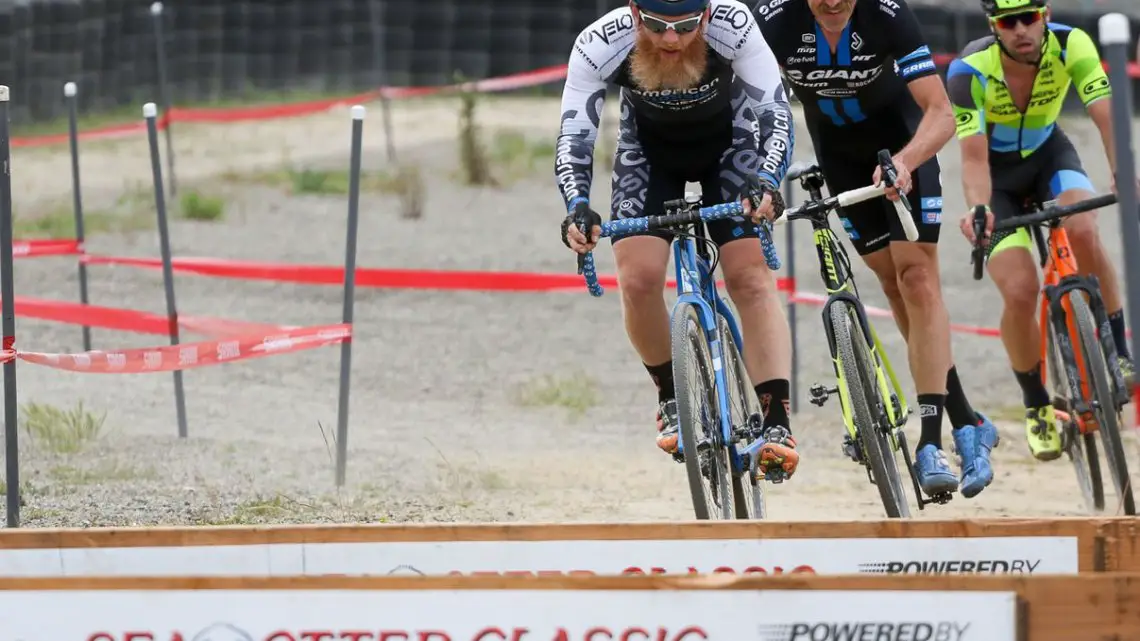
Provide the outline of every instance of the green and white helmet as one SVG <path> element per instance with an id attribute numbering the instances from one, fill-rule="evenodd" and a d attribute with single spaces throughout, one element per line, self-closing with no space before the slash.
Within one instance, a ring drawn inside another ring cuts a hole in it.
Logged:
<path id="1" fill-rule="evenodd" d="M 1044 8 L 1047 4 L 1048 0 L 981 0 L 981 6 L 986 14 L 992 16 L 999 13 L 1004 13 L 1021 10 Z"/>

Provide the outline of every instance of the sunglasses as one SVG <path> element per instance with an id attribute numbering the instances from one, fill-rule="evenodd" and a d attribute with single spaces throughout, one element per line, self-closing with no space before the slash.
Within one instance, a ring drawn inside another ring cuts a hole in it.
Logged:
<path id="1" fill-rule="evenodd" d="M 698 29 L 703 19 L 703 13 L 699 15 L 672 22 L 667 21 L 647 14 L 639 10 L 639 15 L 643 25 L 655 34 L 662 34 L 672 28 L 678 35 L 687 34 Z"/>
<path id="2" fill-rule="evenodd" d="M 1003 29 L 1010 30 L 1014 29 L 1019 23 L 1026 26 L 1030 26 L 1036 23 L 1042 19 L 1044 15 L 1044 10 L 1039 9 L 1031 11 L 1004 15 L 990 19 L 998 26 Z"/>

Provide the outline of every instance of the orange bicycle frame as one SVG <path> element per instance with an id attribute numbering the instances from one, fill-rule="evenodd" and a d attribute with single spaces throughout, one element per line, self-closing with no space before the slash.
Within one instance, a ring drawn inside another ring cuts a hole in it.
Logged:
<path id="1" fill-rule="evenodd" d="M 1043 269 L 1044 277 L 1039 314 L 1039 323 L 1041 334 L 1040 349 L 1042 382 L 1048 389 L 1048 353 L 1049 345 L 1048 334 L 1050 327 L 1049 302 L 1044 293 L 1047 287 L 1057 285 L 1066 278 L 1078 274 L 1078 266 L 1066 230 L 1058 224 L 1049 228 L 1046 244 L 1048 255 Z M 1061 302 L 1066 318 L 1066 326 L 1073 349 L 1073 355 L 1080 377 L 1080 395 L 1087 399 L 1092 395 L 1085 363 L 1069 299 L 1066 295 Z M 1082 434 L 1096 431 L 1098 427 L 1094 413 L 1090 411 L 1081 416 L 1073 416 Z M 1070 394 L 1077 395 L 1077 390 L 1070 390 Z M 1074 407 L 1068 407 L 1070 412 L 1076 411 Z"/>

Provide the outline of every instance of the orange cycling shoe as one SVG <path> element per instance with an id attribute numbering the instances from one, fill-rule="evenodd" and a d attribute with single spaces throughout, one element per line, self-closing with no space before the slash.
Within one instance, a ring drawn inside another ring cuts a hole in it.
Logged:
<path id="1" fill-rule="evenodd" d="M 791 478 L 796 471 L 799 461 L 799 455 L 796 449 L 796 441 L 787 429 L 779 426 L 774 426 L 767 429 L 764 435 L 766 442 L 757 452 L 758 460 L 757 480 L 767 480 L 778 483 Z"/>

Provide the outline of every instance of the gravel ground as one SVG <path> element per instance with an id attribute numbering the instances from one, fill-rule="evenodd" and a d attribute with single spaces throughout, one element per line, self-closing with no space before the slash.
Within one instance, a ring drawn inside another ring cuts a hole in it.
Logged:
<path id="1" fill-rule="evenodd" d="M 338 349 L 326 349 L 186 372 L 190 439 L 178 440 L 169 374 L 98 376 L 19 366 L 20 399 L 69 408 L 78 402 L 107 416 L 104 431 L 76 454 L 62 454 L 20 429 L 25 525 L 60 526 L 345 521 L 618 521 L 692 518 L 682 467 L 662 457 L 651 442 L 654 393 L 623 332 L 616 293 L 595 300 L 582 290 L 549 295 L 361 290 L 357 300 L 347 487 L 336 492 L 331 452 L 322 431 L 336 424 Z M 457 185 L 456 105 L 444 100 L 399 102 L 393 113 L 399 154 L 423 167 L 428 195 L 423 219 L 403 220 L 392 196 L 363 194 L 358 264 L 364 266 L 516 270 L 573 273 L 573 259 L 556 238 L 559 200 L 544 157 L 530 174 L 500 189 L 472 189 Z M 174 221 L 172 247 L 175 255 L 335 264 L 343 257 L 346 201 L 343 196 L 292 196 L 284 189 L 233 178 L 292 161 L 347 168 L 350 121 L 346 110 L 299 119 L 253 124 L 181 126 L 174 130 L 179 184 L 222 195 L 228 204 L 225 222 Z M 839 456 L 842 426 L 834 404 L 822 409 L 806 404 L 794 420 L 805 457 L 796 480 L 770 491 L 771 516 L 780 520 L 881 518 L 881 508 L 861 469 Z M 1066 462 L 1039 464 L 1029 457 L 1016 422 L 1001 422 L 1006 441 L 996 454 L 998 478 L 982 496 L 921 512 L 918 517 L 1062 515 L 1082 513 L 1073 475 Z M 285 324 L 323 324 L 340 319 L 340 288 L 177 277 L 178 308 L 185 313 Z M 89 211 L 150 183 L 145 137 L 83 145 L 82 170 Z M 970 396 L 979 408 L 1002 418 L 1016 417 L 1020 396 L 997 339 L 958 334 L 953 348 Z M 942 246 L 945 292 L 954 321 L 994 327 L 1000 311 L 993 284 L 971 281 L 967 245 L 951 224 Z M 69 196 L 67 148 L 13 150 L 16 208 L 27 216 Z M 95 304 L 163 312 L 160 273 L 99 266 L 92 271 L 91 298 Z M 480 119 L 490 133 L 507 126 L 549 143 L 556 130 L 557 102 L 549 99 L 498 98 L 482 103 Z M 19 295 L 74 301 L 77 282 L 69 259 L 20 260 L 15 283 Z M 798 320 L 802 387 L 831 376 L 816 309 L 804 307 Z M 20 318 L 17 345 L 33 351 L 79 351 L 79 328 Z M 530 388 L 547 376 L 595 383 L 594 391 L 579 400 L 580 414 L 567 407 L 521 404 Z M 88 242 L 92 253 L 156 256 L 159 248 L 154 230 L 97 235 Z M 1080 118 L 1066 125 L 1099 188 L 1107 188 L 1105 159 L 1091 125 Z M 371 107 L 365 135 L 365 169 L 386 166 L 378 106 Z M 948 213 L 962 210 L 956 144 L 942 152 Z M 156 337 L 95 330 L 95 347 L 138 347 L 163 342 Z M 818 291 L 808 233 L 799 233 L 797 264 L 805 290 Z M 904 346 L 888 319 L 879 321 L 889 352 L 907 377 Z M 1101 216 L 1112 256 L 1120 258 L 1117 211 Z M 855 267 L 869 305 L 886 306 L 861 263 Z M 810 157 L 810 140 L 801 126 L 797 158 Z M 594 200 L 608 203 L 608 179 L 598 179 Z M 601 272 L 613 272 L 609 249 L 598 254 Z"/>

